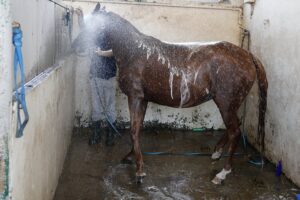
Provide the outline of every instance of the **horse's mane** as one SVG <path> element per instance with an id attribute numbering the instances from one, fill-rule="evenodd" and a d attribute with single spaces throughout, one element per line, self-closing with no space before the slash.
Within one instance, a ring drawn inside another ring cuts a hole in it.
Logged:
<path id="1" fill-rule="evenodd" d="M 142 34 L 137 28 L 130 23 L 130 22 L 119 15 L 113 12 L 109 12 L 106 14 L 114 20 L 113 22 L 117 24 L 113 24 L 117 26 L 123 25 L 122 28 L 126 28 L 126 30 L 134 32 L 140 34 Z"/>
<path id="2" fill-rule="evenodd" d="M 164 45 L 171 45 L 166 43 L 165 43 L 160 40 L 156 38 L 145 34 L 141 32 L 127 20 L 119 15 L 113 12 L 108 12 L 107 15 L 113 20 L 115 24 L 111 24 L 118 27 L 118 29 L 122 29 L 123 35 L 128 37 L 130 35 L 135 34 L 135 38 L 137 35 L 138 37 L 134 39 L 137 39 L 141 41 L 148 46 L 155 46 L 159 43 L 164 43 Z"/>

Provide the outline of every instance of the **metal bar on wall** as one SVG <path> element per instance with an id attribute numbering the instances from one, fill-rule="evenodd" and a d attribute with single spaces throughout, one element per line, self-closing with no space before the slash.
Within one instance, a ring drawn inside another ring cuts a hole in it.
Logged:
<path id="1" fill-rule="evenodd" d="M 63 0 L 66 2 L 72 2 L 72 3 L 76 2 L 95 3 L 99 2 L 113 4 L 135 5 L 150 6 L 157 6 L 172 7 L 191 8 L 207 9 L 222 10 L 229 10 L 241 12 L 242 11 L 241 7 L 229 6 L 227 6 L 223 4 L 216 4 L 218 5 L 212 4 L 208 4 L 207 2 L 207 5 L 203 3 L 199 5 L 195 5 L 177 4 L 157 3 L 149 2 L 134 2 L 115 0 L 117 1 L 99 0 Z"/>

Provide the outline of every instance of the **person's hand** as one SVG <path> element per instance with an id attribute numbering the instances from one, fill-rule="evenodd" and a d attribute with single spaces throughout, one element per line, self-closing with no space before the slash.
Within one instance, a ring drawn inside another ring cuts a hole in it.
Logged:
<path id="1" fill-rule="evenodd" d="M 96 54 L 100 55 L 101 54 L 101 50 L 100 47 L 97 47 L 95 51 Z"/>
<path id="2" fill-rule="evenodd" d="M 83 28 L 85 24 L 84 23 L 84 18 L 83 20 L 84 15 L 82 9 L 79 7 L 75 9 L 75 13 L 77 14 L 78 18 L 78 23 L 80 28 Z"/>
<path id="3" fill-rule="evenodd" d="M 83 16 L 83 12 L 81 8 L 79 7 L 75 9 L 75 13 L 79 16 Z"/>
<path id="4" fill-rule="evenodd" d="M 15 28 L 15 27 L 18 28 L 21 26 L 19 22 L 15 21 L 12 22 L 12 27 Z"/>

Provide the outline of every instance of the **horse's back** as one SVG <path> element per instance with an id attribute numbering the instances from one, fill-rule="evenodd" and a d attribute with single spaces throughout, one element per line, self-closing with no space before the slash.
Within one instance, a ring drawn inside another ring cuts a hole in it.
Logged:
<path id="1" fill-rule="evenodd" d="M 190 107 L 200 104 L 213 98 L 215 94 L 221 90 L 225 91 L 227 94 L 234 95 L 242 90 L 242 87 L 248 88 L 248 85 L 252 85 L 255 78 L 255 68 L 250 53 L 235 45 L 228 42 L 192 43 L 182 43 L 178 44 L 164 43 L 160 43 L 156 39 L 149 55 L 149 44 L 147 51 L 143 51 L 145 44 L 141 45 L 141 50 L 134 58 L 128 67 L 133 69 L 128 70 L 127 76 L 131 73 L 136 75 L 130 75 L 134 78 L 127 78 L 128 83 L 124 84 L 126 82 L 121 83 L 121 88 L 125 88 L 124 85 L 131 90 L 137 87 L 135 94 L 139 94 L 149 101 L 168 106 L 175 107 Z"/>

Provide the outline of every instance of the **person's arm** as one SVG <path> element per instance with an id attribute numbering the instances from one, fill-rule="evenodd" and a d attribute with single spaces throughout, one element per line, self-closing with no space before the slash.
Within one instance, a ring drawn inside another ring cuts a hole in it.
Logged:
<path id="1" fill-rule="evenodd" d="M 97 55 L 105 57 L 113 57 L 113 53 L 112 49 L 105 51 L 101 50 L 98 46 L 98 49 L 94 52 L 98 54 Z"/>
<path id="2" fill-rule="evenodd" d="M 78 18 L 78 22 L 79 26 L 81 29 L 85 26 L 84 21 L 84 16 L 83 12 L 81 8 L 76 8 L 75 13 L 77 14 Z"/>

